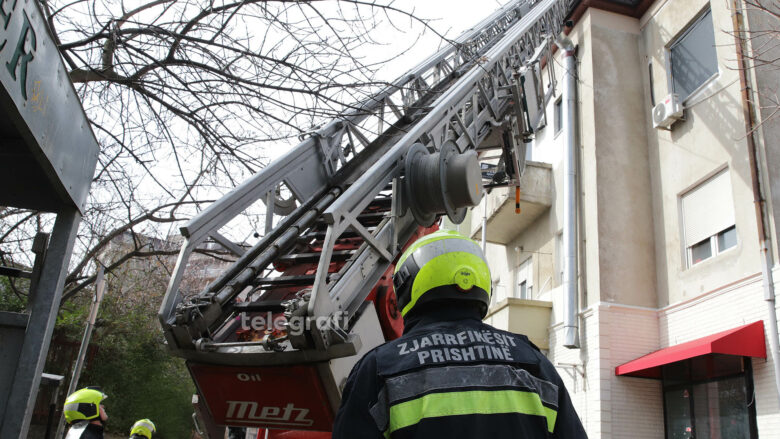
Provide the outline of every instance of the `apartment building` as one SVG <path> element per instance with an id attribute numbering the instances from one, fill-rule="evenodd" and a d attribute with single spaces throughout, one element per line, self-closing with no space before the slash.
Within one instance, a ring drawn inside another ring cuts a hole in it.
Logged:
<path id="1" fill-rule="evenodd" d="M 525 170 L 520 183 L 520 213 L 515 213 L 515 187 L 495 187 L 457 228 L 479 242 L 485 225 L 486 253 L 493 270 L 493 302 L 487 320 L 495 326 L 528 334 L 559 369 L 591 438 L 734 438 L 777 437 L 780 431 L 780 398 L 776 373 L 776 307 L 764 297 L 773 290 L 762 283 L 770 274 L 779 279 L 777 222 L 780 215 L 780 124 L 769 116 L 778 108 L 770 99 L 780 83 L 780 70 L 763 67 L 751 69 L 741 78 L 734 35 L 735 25 L 751 31 L 772 27 L 757 11 L 741 15 L 735 24 L 732 0 L 583 1 L 575 14 L 569 37 L 576 46 L 576 100 L 573 124 L 566 122 L 565 51 L 559 50 L 541 69 L 545 90 L 554 89 L 532 143 L 527 145 Z M 564 348 L 566 291 L 576 292 L 574 329 L 578 347 Z M 768 268 L 762 272 L 762 245 L 754 200 L 754 181 L 764 199 L 763 224 L 768 244 Z M 566 230 L 566 178 L 573 174 L 573 230 Z M 574 169 L 566 169 L 566 130 L 572 126 Z M 575 237 L 573 251 L 566 255 L 568 234 Z M 576 267 L 574 280 L 565 275 L 567 264 Z M 753 143 L 757 152 L 755 168 L 749 157 Z M 746 124 L 746 112 L 752 115 L 753 133 Z M 747 103 L 741 94 L 747 83 Z"/>

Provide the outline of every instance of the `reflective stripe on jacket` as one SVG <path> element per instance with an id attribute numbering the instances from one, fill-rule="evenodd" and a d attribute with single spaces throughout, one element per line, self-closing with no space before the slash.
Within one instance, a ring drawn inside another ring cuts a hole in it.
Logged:
<path id="1" fill-rule="evenodd" d="M 534 438 L 586 438 L 585 432 L 560 377 L 550 362 L 523 336 L 495 329 L 476 318 L 463 318 L 468 312 L 454 313 L 450 310 L 446 314 L 424 318 L 401 338 L 383 345 L 366 354 L 352 371 L 344 389 L 341 407 L 335 421 L 333 439 L 350 438 L 496 438 L 511 437 Z"/>

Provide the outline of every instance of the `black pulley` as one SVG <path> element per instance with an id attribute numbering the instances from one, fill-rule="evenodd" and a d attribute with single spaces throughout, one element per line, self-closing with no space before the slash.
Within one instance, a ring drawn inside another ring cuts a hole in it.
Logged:
<path id="1" fill-rule="evenodd" d="M 417 223 L 424 226 L 431 226 L 438 214 L 446 213 L 452 222 L 458 224 L 464 220 L 467 208 L 478 204 L 481 198 L 483 189 L 480 169 L 476 152 L 471 150 L 461 154 L 454 141 L 448 140 L 442 146 L 439 152 L 431 153 L 421 143 L 416 143 L 409 149 L 405 162 L 405 175 L 403 187 L 405 200 Z"/>

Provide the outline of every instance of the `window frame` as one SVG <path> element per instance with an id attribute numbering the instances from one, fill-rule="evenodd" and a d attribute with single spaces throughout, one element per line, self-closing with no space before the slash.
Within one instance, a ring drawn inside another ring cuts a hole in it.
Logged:
<path id="1" fill-rule="evenodd" d="M 555 137 L 562 132 L 563 125 L 562 122 L 563 115 L 562 96 L 558 96 L 553 105 L 554 119 L 553 127 L 554 137 Z"/>
<path id="2" fill-rule="evenodd" d="M 720 76 L 720 67 L 717 55 L 717 44 L 715 40 L 715 30 L 714 21 L 712 21 L 713 26 L 713 47 L 715 50 L 715 71 L 690 92 L 687 96 L 683 96 L 675 89 L 674 82 L 672 55 L 672 50 L 681 43 L 690 33 L 698 23 L 700 23 L 709 13 L 711 21 L 713 20 L 711 7 L 708 5 L 697 13 L 675 37 L 671 39 L 665 48 L 665 62 L 667 82 L 667 88 L 670 93 L 676 93 L 680 99 L 682 104 L 686 104 L 693 98 Z"/>
<path id="3" fill-rule="evenodd" d="M 740 246 L 740 239 L 736 224 L 736 207 L 734 204 L 733 187 L 731 184 L 731 167 L 727 164 L 725 164 L 706 175 L 684 190 L 678 193 L 678 204 L 680 243 L 681 270 L 687 270 L 699 265 L 704 262 L 712 260 L 717 256 L 721 255 L 737 248 Z M 731 191 L 729 194 L 729 200 L 732 204 L 734 218 L 734 222 L 728 226 L 714 233 L 706 238 L 689 244 L 686 229 L 686 223 L 685 198 L 722 175 L 728 174 L 729 187 Z M 692 248 L 696 245 L 709 240 L 711 253 L 710 257 L 701 260 L 701 261 L 694 263 L 693 260 Z M 731 229 L 734 229 L 736 234 L 736 241 L 734 245 L 725 249 L 718 249 L 717 239 L 723 233 Z"/>
<path id="4" fill-rule="evenodd" d="M 686 247 L 686 250 L 688 262 L 688 268 L 691 268 L 699 264 L 712 259 L 737 247 L 739 243 L 739 235 L 737 234 L 736 242 L 731 246 L 724 249 L 720 249 L 720 244 L 717 242 L 719 237 L 730 230 L 734 230 L 736 234 L 736 224 L 720 231 L 706 239 L 692 244 Z M 697 262 L 693 262 L 693 247 L 705 241 L 709 242 L 711 252 L 710 256 Z"/>
<path id="5" fill-rule="evenodd" d="M 534 276 L 533 269 L 533 258 L 531 255 L 515 267 L 515 298 L 524 299 L 533 299 Z M 526 292 L 525 297 L 522 293 L 522 286 L 524 283 Z M 525 275 L 521 279 L 521 272 Z"/>

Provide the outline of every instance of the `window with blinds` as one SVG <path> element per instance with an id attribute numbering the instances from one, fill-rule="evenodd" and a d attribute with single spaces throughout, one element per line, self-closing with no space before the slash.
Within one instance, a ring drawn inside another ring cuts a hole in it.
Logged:
<path id="1" fill-rule="evenodd" d="M 682 215 L 684 239 L 687 258 L 687 266 L 689 267 L 715 256 L 730 248 L 735 247 L 737 243 L 737 236 L 735 224 L 735 217 L 730 176 L 728 168 L 682 196 Z"/>
<path id="2" fill-rule="evenodd" d="M 714 36 L 714 30 L 711 11 L 707 10 L 669 47 L 673 90 L 684 100 L 688 97 L 718 72 L 718 67 Z"/>

